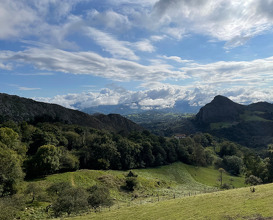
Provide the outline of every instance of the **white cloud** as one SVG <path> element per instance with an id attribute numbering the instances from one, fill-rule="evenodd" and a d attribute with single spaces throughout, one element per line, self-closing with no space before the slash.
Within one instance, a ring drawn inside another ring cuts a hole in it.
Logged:
<path id="1" fill-rule="evenodd" d="M 117 81 L 127 81 L 134 80 L 144 82 L 160 82 L 171 79 L 180 80 L 190 79 L 193 85 L 199 85 L 203 84 L 221 87 L 232 86 L 268 86 L 272 84 L 273 80 L 272 76 L 273 70 L 273 57 L 269 57 L 264 59 L 258 59 L 250 61 L 222 61 L 205 64 L 201 64 L 195 63 L 190 60 L 184 60 L 176 56 L 160 56 L 165 60 L 172 60 L 183 64 L 179 71 L 175 66 L 165 63 L 161 60 L 151 60 L 151 65 L 142 65 L 132 61 L 112 58 L 105 58 L 93 52 L 71 52 L 44 46 L 41 48 L 29 48 L 23 51 L 16 52 L 8 51 L 0 51 L 0 60 L 5 63 L 5 67 L 10 69 L 12 65 L 20 63 L 33 65 L 40 70 L 69 73 L 72 74 L 83 74 L 97 76 L 111 79 Z"/>
<path id="2" fill-rule="evenodd" d="M 218 40 L 227 42 L 226 47 L 233 47 L 242 45 L 250 38 L 272 28 L 273 23 L 272 14 L 273 3 L 271 0 L 259 1 L 254 0 L 238 1 L 233 1 L 221 0 L 217 1 L 211 0 L 196 0 L 192 1 L 184 0 L 159 0 L 154 6 L 150 16 L 151 21 L 146 23 L 153 25 L 156 21 L 157 29 L 162 31 L 171 36 L 180 39 L 187 33 L 196 33 L 206 35 Z"/>
<path id="3" fill-rule="evenodd" d="M 1 1 L 0 4 L 0 25 L 1 29 L 0 34 L 0 39 L 7 39 L 20 36 L 27 33 L 31 27 L 31 25 L 35 25 L 36 22 L 39 21 L 39 17 L 38 17 L 36 12 L 30 7 L 25 5 L 23 1 L 19 1 L 13 0 L 15 1 Z"/>
<path id="4" fill-rule="evenodd" d="M 166 38 L 166 35 L 152 35 L 150 38 L 151 40 L 156 42 L 161 41 Z"/>
<path id="5" fill-rule="evenodd" d="M 15 84 L 8 84 L 8 86 L 17 88 L 18 90 L 23 91 L 27 91 L 40 90 L 41 88 L 27 87 Z"/>
<path id="6" fill-rule="evenodd" d="M 59 104 L 69 108 L 74 108 L 76 107 L 80 109 L 101 105 L 114 105 L 123 104 L 128 106 L 133 109 L 141 109 L 146 110 L 153 109 L 172 108 L 179 100 L 188 101 L 189 104 L 193 106 L 202 106 L 208 103 L 217 95 L 224 95 L 236 102 L 244 104 L 248 104 L 251 102 L 265 101 L 272 102 L 273 96 L 272 92 L 273 87 L 266 89 L 255 87 L 249 87 L 247 88 L 243 87 L 222 89 L 217 87 L 207 85 L 203 85 L 196 87 L 188 87 L 166 84 L 158 84 L 159 87 L 157 87 L 140 91 L 130 91 L 123 89 L 110 89 L 106 88 L 96 92 L 92 92 L 76 94 L 60 95 L 50 98 L 36 98 L 36 100 L 41 101 Z"/>
<path id="7" fill-rule="evenodd" d="M 13 69 L 11 68 L 13 67 L 9 64 L 7 65 L 5 64 L 0 62 L 0 69 L 9 70 Z"/>
<path id="8" fill-rule="evenodd" d="M 181 70 L 185 71 L 185 75 L 188 75 L 196 79 L 199 79 L 200 83 L 205 84 L 218 84 L 224 86 L 230 84 L 234 86 L 241 85 L 252 85 L 261 86 L 272 83 L 273 63 L 273 57 L 269 57 L 264 59 L 259 59 L 251 61 L 231 61 L 229 62 L 225 61 L 221 61 L 202 65 L 195 63 L 186 67 L 181 68 Z"/>
<path id="9" fill-rule="evenodd" d="M 0 24 L 1 30 L 0 35 L 0 39 L 20 38 L 30 36 L 37 36 L 42 37 L 47 31 L 52 30 L 48 27 L 54 27 L 53 21 L 56 23 L 60 22 L 63 18 L 65 20 L 69 16 L 73 6 L 80 2 L 80 0 L 62 0 L 64 1 L 48 0 L 39 1 L 33 0 L 14 0 L 10 1 L 0 1 Z"/>
<path id="10" fill-rule="evenodd" d="M 105 35 L 104 31 L 111 33 L 123 33 L 134 28 L 138 28 L 140 32 L 144 27 L 148 29 L 151 36 L 151 40 L 161 40 L 163 35 L 167 35 L 176 39 L 181 40 L 186 35 L 195 33 L 209 36 L 214 39 L 227 42 L 225 47 L 228 48 L 239 46 L 245 43 L 249 39 L 266 31 L 272 29 L 273 23 L 273 4 L 272 0 L 254 0 L 236 1 L 220 0 L 216 1 L 212 0 L 194 0 L 190 1 L 186 0 L 139 0 L 137 1 L 125 0 L 120 1 L 112 0 L 107 1 L 111 6 L 107 10 L 100 12 L 94 9 L 88 13 L 89 7 L 81 16 L 74 14 L 73 10 L 77 4 L 82 3 L 88 5 L 88 1 L 72 0 L 65 0 L 61 1 L 51 0 L 36 1 L 32 0 L 0 1 L 0 39 L 20 38 L 24 37 L 33 36 L 37 37 L 45 42 L 49 41 L 62 48 L 76 48 L 76 44 L 65 39 L 80 26 L 90 25 L 93 29 L 89 30 L 98 43 L 117 56 L 124 55 L 120 54 L 105 41 L 109 40 L 122 49 L 125 53 L 127 45 L 122 42 L 115 41 L 118 37 L 109 34 Z M 150 44 L 149 47 L 138 47 L 145 49 L 148 53 L 155 50 Z M 136 59 L 134 53 L 127 48 L 130 57 Z M 76 18 L 85 24 L 80 25 L 76 21 L 72 21 Z"/>
<path id="11" fill-rule="evenodd" d="M 126 58 L 132 60 L 137 60 L 140 58 L 136 56 L 133 50 L 129 49 L 128 46 L 131 43 L 124 41 L 119 41 L 109 34 L 103 32 L 91 27 L 88 27 L 86 30 L 88 37 L 89 35 L 92 39 L 96 41 L 98 45 L 102 46 L 104 49 L 115 57 L 118 58 Z"/>
<path id="12" fill-rule="evenodd" d="M 117 5 L 126 4 L 140 5 L 144 7 L 151 7 L 159 0 L 109 0 L 109 3 Z"/>
<path id="13" fill-rule="evenodd" d="M 93 10 L 89 12 L 87 16 L 88 22 L 90 24 L 93 26 L 96 25 L 96 26 L 100 26 L 106 29 L 124 32 L 125 31 L 131 28 L 131 24 L 127 16 L 125 15 L 123 15 L 112 10 L 109 10 L 101 13 L 94 9 Z"/>
<path id="14" fill-rule="evenodd" d="M 181 59 L 181 57 L 175 56 L 168 56 L 162 55 L 164 56 L 159 56 L 159 57 L 164 59 L 171 60 L 175 61 L 179 63 L 189 63 L 194 61 L 192 60 Z"/>
<path id="15" fill-rule="evenodd" d="M 24 87 L 18 87 L 19 90 L 26 91 L 39 90 L 42 88 L 38 88 Z"/>
<path id="16" fill-rule="evenodd" d="M 0 51 L 0 59 L 10 64 L 15 63 L 21 63 L 34 65 L 37 69 L 43 70 L 76 74 L 84 74 L 108 78 L 118 81 L 127 81 L 131 80 L 146 81 L 160 81 L 169 78 L 177 78 L 182 79 L 186 78 L 185 74 L 181 71 L 173 70 L 169 69 L 170 66 L 166 65 L 142 65 L 135 62 L 110 58 L 105 58 L 93 52 L 70 52 L 45 46 L 44 48 L 30 48 L 23 51 L 16 52 L 8 51 Z"/>
<path id="17" fill-rule="evenodd" d="M 38 72 L 36 73 L 16 73 L 13 75 L 28 76 L 52 76 L 55 74 L 51 72 Z"/>
<path id="18" fill-rule="evenodd" d="M 154 46 L 152 45 L 150 41 L 146 39 L 146 40 L 139 41 L 133 44 L 137 50 L 145 52 L 154 52 L 155 50 Z"/>

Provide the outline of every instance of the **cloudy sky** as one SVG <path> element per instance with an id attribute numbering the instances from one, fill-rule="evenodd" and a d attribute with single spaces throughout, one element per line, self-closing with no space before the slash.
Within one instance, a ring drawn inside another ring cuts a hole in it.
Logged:
<path id="1" fill-rule="evenodd" d="M 178 100 L 187 100 L 192 105 L 203 105 L 219 94 L 224 95 L 237 102 L 244 103 L 262 101 L 273 102 L 273 0 L 123 0 L 0 0 L 0 92 L 22 96 L 59 104 L 72 108 L 85 108 L 90 106 L 124 104 L 134 107 L 139 106 L 144 109 L 172 107 Z"/>

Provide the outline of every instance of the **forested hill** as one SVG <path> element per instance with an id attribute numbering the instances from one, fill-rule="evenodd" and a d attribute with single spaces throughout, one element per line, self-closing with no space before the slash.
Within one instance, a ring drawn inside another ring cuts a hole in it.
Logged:
<path id="1" fill-rule="evenodd" d="M 261 102 L 255 103 L 248 105 L 242 105 L 234 102 L 227 98 L 223 96 L 216 96 L 212 101 L 201 108 L 199 112 L 196 116 L 195 121 L 196 126 L 203 131 L 205 131 L 217 136 L 223 137 L 249 147 L 265 147 L 269 144 L 273 142 L 273 104 L 265 102 Z"/>
<path id="2" fill-rule="evenodd" d="M 98 129 L 104 129 L 115 132 L 124 132 L 139 131 L 143 129 L 140 126 L 133 122 L 119 115 L 115 114 L 103 115 L 104 114 L 91 115 L 75 110 L 69 109 L 55 104 L 51 104 L 40 102 L 35 101 L 31 99 L 24 98 L 13 95 L 11 95 L 0 93 L 0 122 L 10 120 L 14 121 L 41 122 L 60 122 L 68 124 L 75 124 L 83 126 L 87 126 Z"/>

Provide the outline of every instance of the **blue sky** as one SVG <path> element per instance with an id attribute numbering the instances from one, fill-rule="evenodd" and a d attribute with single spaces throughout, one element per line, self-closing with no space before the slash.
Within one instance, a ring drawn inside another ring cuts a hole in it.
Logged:
<path id="1" fill-rule="evenodd" d="M 145 109 L 172 107 L 176 101 L 187 100 L 192 105 L 203 105 L 219 94 L 224 95 L 237 102 L 244 103 L 263 101 L 273 102 L 273 0 L 267 0 L 163 0 L 39 0 L 0 0 L 0 92 L 17 95 L 47 102 L 56 103 L 71 108 L 84 108 L 92 106 L 124 104 Z"/>

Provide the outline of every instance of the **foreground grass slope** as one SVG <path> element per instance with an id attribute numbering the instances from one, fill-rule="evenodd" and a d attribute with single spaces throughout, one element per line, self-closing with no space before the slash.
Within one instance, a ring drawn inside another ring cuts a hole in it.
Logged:
<path id="1" fill-rule="evenodd" d="M 114 214 L 120 208 L 122 208 L 130 206 L 139 209 L 139 204 L 147 204 L 149 208 L 151 204 L 167 200 L 173 200 L 173 198 L 181 198 L 216 191 L 218 190 L 217 185 L 219 186 L 219 171 L 212 168 L 196 167 L 179 162 L 168 165 L 155 168 L 137 169 L 132 171 L 139 176 L 137 178 L 139 183 L 137 188 L 132 193 L 124 189 L 125 181 L 128 171 L 119 171 L 109 170 L 105 171 L 101 170 L 79 170 L 75 172 L 70 172 L 46 176 L 45 178 L 39 179 L 29 182 L 30 183 L 35 182 L 44 190 L 54 183 L 63 182 L 68 182 L 73 186 L 87 188 L 96 185 L 106 186 L 109 190 L 114 203 L 113 207 L 110 207 Z M 50 204 L 46 199 L 44 203 L 40 202 L 31 205 L 22 214 L 21 219 L 43 219 L 49 217 L 46 213 L 41 211 L 45 209 Z M 235 180 L 231 183 L 236 187 L 242 187 L 244 179 L 243 177 L 231 177 Z M 230 176 L 225 173 L 223 177 L 225 183 L 229 183 Z"/>
<path id="2" fill-rule="evenodd" d="M 197 196 L 179 198 L 171 200 L 130 207 L 126 207 L 110 211 L 106 211 L 99 213 L 93 213 L 88 215 L 71 218 L 66 218 L 71 220 L 104 219 L 118 220 L 137 219 L 143 220 L 154 219 L 190 219 L 194 220 L 199 219 L 246 219 L 273 219 L 273 184 L 268 184 L 266 185 L 261 185 L 256 187 L 256 191 L 254 193 L 250 191 L 249 187 L 242 188 L 225 191 L 196 195 Z"/>

